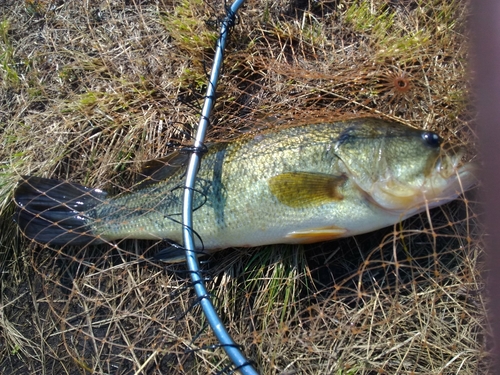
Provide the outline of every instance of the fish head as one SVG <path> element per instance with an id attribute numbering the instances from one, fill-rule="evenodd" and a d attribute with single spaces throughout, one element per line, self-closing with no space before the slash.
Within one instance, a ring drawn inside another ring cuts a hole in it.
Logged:
<path id="1" fill-rule="evenodd" d="M 476 183 L 475 164 L 462 162 L 465 148 L 444 144 L 443 139 L 433 132 L 414 129 L 398 123 L 387 123 L 377 120 L 371 120 L 375 124 L 363 124 L 351 130 L 344 140 L 340 137 L 336 147 L 337 154 L 345 164 L 351 178 L 372 202 L 387 210 L 404 212 L 408 215 L 420 211 L 425 207 L 434 207 L 454 199 Z"/>

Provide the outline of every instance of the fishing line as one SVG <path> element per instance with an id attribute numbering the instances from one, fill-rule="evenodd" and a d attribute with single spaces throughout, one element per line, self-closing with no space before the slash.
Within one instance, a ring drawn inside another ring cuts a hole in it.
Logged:
<path id="1" fill-rule="evenodd" d="M 233 364 L 229 365 L 218 371 L 213 374 L 217 375 L 228 374 L 233 374 L 237 371 L 240 370 L 246 366 L 251 365 L 255 365 L 255 361 L 249 361 L 237 367 Z M 216 344 L 212 344 L 210 345 L 204 345 L 198 348 L 194 349 L 190 348 L 185 350 L 185 354 L 191 354 L 205 350 L 209 350 L 214 351 L 221 348 L 223 348 L 228 345 Z M 191 342 L 192 345 L 200 336 L 202 332 L 201 332 L 195 336 Z M 242 345 L 236 345 L 236 344 L 232 347 L 235 349 L 242 350 L 244 349 Z M 202 331 L 206 329 L 207 325 L 202 328 Z"/>
<path id="2" fill-rule="evenodd" d="M 232 366 L 228 366 L 224 369 L 215 373 L 215 375 L 224 374 L 233 374 L 242 369 L 246 366 L 253 366 L 257 364 L 253 361 L 249 361 L 249 362 L 243 364 L 239 366 L 237 366 L 230 368 Z"/>
<path id="3" fill-rule="evenodd" d="M 197 111 L 197 112 L 201 111 L 202 108 L 198 100 L 204 97 L 203 95 L 198 93 L 195 89 L 191 88 L 191 84 L 190 86 L 191 90 L 189 91 L 184 91 L 179 93 L 177 97 L 177 101 L 182 104 L 189 108 Z"/>
<path id="4" fill-rule="evenodd" d="M 214 350 L 219 349 L 224 347 L 224 345 L 220 344 L 214 344 L 210 345 L 204 345 L 201 347 L 194 349 L 188 349 L 185 351 L 190 352 L 194 353 L 203 350 Z M 232 346 L 241 350 L 243 350 L 243 346 L 234 344 Z M 199 336 L 195 336 L 196 338 L 191 341 L 191 343 L 194 343 Z"/>
<path id="5" fill-rule="evenodd" d="M 191 228 L 188 228 L 197 239 L 199 241 L 200 245 L 198 249 L 195 249 L 192 251 L 200 255 L 210 255 L 203 249 L 205 249 L 201 235 L 197 232 Z M 203 201 L 191 210 L 194 212 L 199 209 L 207 203 L 208 199 L 206 193 L 194 188 L 190 188 L 191 191 L 199 194 L 203 197 Z M 164 218 L 172 221 L 180 225 L 185 229 L 185 224 L 181 221 L 175 219 L 170 215 L 179 215 L 183 213 L 178 213 L 176 214 L 164 215 Z M 202 147 L 198 148 L 189 147 L 191 153 L 200 152 L 206 152 L 206 147 Z M 186 250 L 186 248 L 181 245 L 171 241 L 171 246 L 180 250 Z M 183 188 L 181 185 L 171 190 L 171 192 Z M 168 241 L 168 239 L 164 239 L 164 241 Z M 156 255 L 158 255 L 163 251 L 161 251 Z"/>
<path id="6" fill-rule="evenodd" d="M 205 298 L 209 298 L 214 295 L 210 294 L 206 294 L 208 295 L 199 296 L 191 303 L 189 307 L 178 316 L 177 316 L 175 320 L 179 321 L 184 318 L 197 306 L 201 306 L 200 302 Z M 192 344 L 200 336 L 202 332 L 199 332 L 192 340 Z M 196 284 L 192 283 L 189 286 L 184 289 L 185 290 L 192 288 Z M 210 279 L 204 279 L 202 278 L 197 282 L 200 283 L 204 281 L 210 281 Z M 206 327 L 202 327 L 199 331 L 204 331 Z M 202 274 L 204 273 L 199 271 L 196 273 Z M 187 270 L 186 270 L 185 272 L 191 272 Z"/>
<path id="7" fill-rule="evenodd" d="M 194 139 L 193 135 L 186 130 L 187 125 L 183 122 L 170 121 L 166 124 L 170 127 L 175 127 L 176 130 L 181 134 L 187 138 L 187 139 L 192 140 Z M 165 145 L 175 147 L 180 147 L 177 151 L 181 152 L 186 149 L 192 147 L 190 146 L 182 146 L 181 142 L 177 141 L 174 141 L 170 140 L 170 141 L 165 144 Z M 196 109 L 196 111 L 200 111 L 202 107 L 199 107 L 194 109 Z M 191 108 L 194 108 L 185 103 L 181 103 Z"/>
<path id="8" fill-rule="evenodd" d="M 201 156 L 207 152 L 208 152 L 208 149 L 206 145 L 204 144 L 202 144 L 195 147 L 196 146 L 187 146 L 183 147 L 182 152 L 196 153 L 200 155 Z"/>
<path id="9" fill-rule="evenodd" d="M 233 374 L 237 371 L 242 369 L 246 366 L 251 366 L 255 365 L 255 361 L 249 361 L 237 367 L 233 364 L 229 365 L 214 373 L 214 375 Z M 214 351 L 217 349 L 223 348 L 224 350 L 224 345 L 218 344 L 213 344 L 211 345 L 204 345 L 198 348 L 194 349 L 186 349 L 185 353 L 190 354 L 205 350 L 209 350 Z M 240 345 L 235 345 L 234 348 L 239 350 L 243 350 L 243 347 Z M 203 329 L 204 329 L 208 326 L 205 325 Z M 199 337 L 197 334 L 196 339 Z M 191 342 L 194 343 L 195 339 Z"/>

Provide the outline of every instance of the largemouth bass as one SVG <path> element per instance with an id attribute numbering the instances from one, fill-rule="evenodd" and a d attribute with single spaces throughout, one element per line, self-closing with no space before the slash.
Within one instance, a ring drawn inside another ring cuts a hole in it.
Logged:
<path id="1" fill-rule="evenodd" d="M 475 183 L 473 163 L 461 163 L 462 152 L 442 144 L 441 138 L 435 133 L 411 128 L 399 123 L 371 118 L 360 118 L 351 120 L 287 127 L 254 135 L 248 135 L 234 142 L 210 145 L 204 155 L 198 172 L 194 199 L 193 228 L 199 236 L 195 246 L 208 250 L 282 243 L 309 243 L 335 239 L 372 231 L 394 224 L 417 213 L 453 200 Z M 178 152 L 166 158 L 167 165 L 149 174 L 157 181 L 129 193 L 109 198 L 106 192 L 67 182 L 29 176 L 21 181 L 14 194 L 16 205 L 15 219 L 26 236 L 38 242 L 53 245 L 100 243 L 121 239 L 167 239 L 181 244 L 182 237 L 181 219 L 186 153 Z"/>

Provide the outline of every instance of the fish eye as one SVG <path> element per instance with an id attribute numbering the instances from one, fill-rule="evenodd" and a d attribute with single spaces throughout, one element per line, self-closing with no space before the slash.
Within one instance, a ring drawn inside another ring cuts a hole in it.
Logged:
<path id="1" fill-rule="evenodd" d="M 422 134 L 422 138 L 424 141 L 429 147 L 436 148 L 440 147 L 442 141 L 441 137 L 436 134 L 437 133 L 429 132 L 423 132 Z"/>

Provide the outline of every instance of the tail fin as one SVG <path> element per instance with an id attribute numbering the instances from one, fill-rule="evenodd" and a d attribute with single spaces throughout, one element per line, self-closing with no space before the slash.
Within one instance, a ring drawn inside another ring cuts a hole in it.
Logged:
<path id="1" fill-rule="evenodd" d="M 102 241 L 92 235 L 91 229 L 88 224 L 92 217 L 92 208 L 103 201 L 107 194 L 99 189 L 92 189 L 76 184 L 50 179 L 29 176 L 23 179 L 14 192 L 14 199 L 17 205 L 14 217 L 23 233 L 28 237 L 38 242 L 53 245 L 82 245 L 92 243 L 96 244 Z"/>

